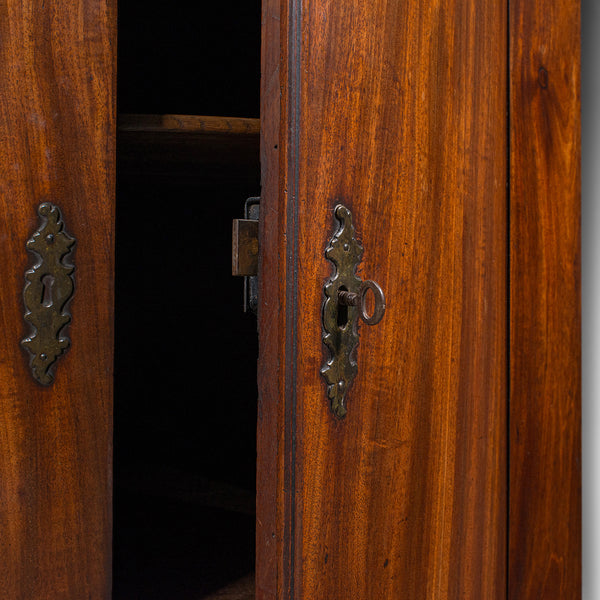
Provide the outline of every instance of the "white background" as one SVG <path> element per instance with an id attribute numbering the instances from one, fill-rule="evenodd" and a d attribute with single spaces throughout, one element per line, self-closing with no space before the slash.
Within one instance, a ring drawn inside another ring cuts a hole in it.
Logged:
<path id="1" fill-rule="evenodd" d="M 582 313 L 583 333 L 582 340 L 583 362 L 583 537 L 583 600 L 600 600 L 600 369 L 600 0 L 582 0 Z"/>

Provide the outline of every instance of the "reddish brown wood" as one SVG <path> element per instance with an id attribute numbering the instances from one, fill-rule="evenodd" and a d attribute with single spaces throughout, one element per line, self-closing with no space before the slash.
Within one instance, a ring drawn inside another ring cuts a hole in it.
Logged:
<path id="1" fill-rule="evenodd" d="M 136 132 L 142 135 L 153 132 L 159 134 L 175 133 L 190 134 L 196 133 L 201 134 L 243 134 L 258 135 L 260 130 L 260 119 L 249 118 L 191 115 L 177 115 L 167 114 L 163 115 L 143 114 L 119 114 L 118 121 L 118 132 Z"/>
<path id="2" fill-rule="evenodd" d="M 281 253 L 285 243 L 285 230 L 284 171 L 279 165 L 283 164 L 285 148 L 280 137 L 285 135 L 285 97 L 281 94 L 285 86 L 286 67 L 280 70 L 280 63 L 286 54 L 282 50 L 282 25 L 285 32 L 285 21 L 281 19 L 281 0 L 262 0 L 261 52 L 261 122 L 260 145 L 261 181 L 261 212 L 259 230 L 259 300 L 258 317 L 259 347 L 258 370 L 257 472 L 256 522 L 256 600 L 269 600 L 282 597 L 284 541 L 285 531 L 282 502 L 284 495 L 282 484 L 284 477 L 284 425 L 283 380 L 285 337 L 285 263 Z"/>
<path id="3" fill-rule="evenodd" d="M 0 289 L 2 324 L 0 351 L 0 595 L 8 600 L 57 599 L 108 599 L 110 595 L 111 539 L 111 507 L 114 149 L 115 132 L 114 95 L 116 7 L 112 0 L 51 0 L 41 4 L 32 0 L 9 0 L 0 6 L 0 199 L 2 216 Z M 25 250 L 25 242 L 39 224 L 35 208 L 45 199 L 59 205 L 69 232 L 78 239 L 74 257 L 76 289 L 72 304 L 71 349 L 59 362 L 54 385 L 44 389 L 33 380 L 19 342 L 26 332 L 22 296 L 24 272 L 32 258 Z"/>
<path id="4" fill-rule="evenodd" d="M 522 600 L 537 598 L 569 600 L 581 597 L 581 582 L 580 299 L 580 121 L 579 0 L 561 0 L 550 3 L 539 0 L 512 0 L 510 4 L 510 133 L 511 176 L 510 197 L 510 436 L 509 599 Z"/>
<path id="5" fill-rule="evenodd" d="M 503 598 L 506 593 L 506 558 L 507 238 L 506 4 L 459 0 L 441 4 L 379 0 L 367 3 L 289 0 L 271 14 L 280 21 L 262 26 L 281 40 L 281 56 L 269 46 L 266 90 L 271 109 L 280 96 L 280 134 L 264 132 L 268 120 L 263 113 L 263 159 L 267 161 L 263 190 L 263 257 L 270 253 L 261 292 L 261 359 L 259 375 L 263 429 L 259 428 L 259 473 L 269 471 L 258 503 L 277 500 L 258 539 L 259 569 L 267 531 L 272 531 L 275 547 L 269 546 L 270 580 L 263 571 L 258 598 Z M 378 327 L 361 327 L 358 376 L 349 394 L 347 419 L 339 421 L 331 414 L 319 370 L 326 356 L 321 339 L 322 285 L 332 270 L 323 253 L 334 228 L 332 208 L 340 200 L 352 209 L 365 252 L 359 274 L 379 281 L 386 293 L 389 309 Z M 264 432 L 278 436 L 267 441 Z"/>

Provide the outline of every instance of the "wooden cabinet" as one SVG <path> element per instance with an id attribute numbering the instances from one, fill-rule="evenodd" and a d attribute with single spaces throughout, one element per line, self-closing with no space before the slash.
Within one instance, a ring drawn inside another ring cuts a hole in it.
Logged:
<path id="1" fill-rule="evenodd" d="M 193 3 L 120 5 L 118 32 L 116 0 L 5 1 L 0 22 L 2 234 L 0 412 L 0 583 L 6 599 L 241 598 L 305 600 L 576 598 L 580 597 L 579 10 L 577 1 L 396 1 L 267 0 L 208 8 Z M 34 380 L 19 342 L 24 337 L 23 274 L 33 261 L 24 244 L 38 226 L 37 207 L 44 201 L 57 205 L 76 246 L 69 350 L 57 361 L 55 382 L 45 388 Z M 346 416 L 334 415 L 321 369 L 331 355 L 323 342 L 324 286 L 335 268 L 324 253 L 339 224 L 333 213 L 338 203 L 348 207 L 363 251 L 357 274 L 380 284 L 388 301 L 384 318 L 376 326 L 359 325 L 355 376 L 345 395 Z M 229 277 L 230 220 L 241 215 L 246 196 L 261 195 L 258 317 L 241 313 L 241 282 Z"/>

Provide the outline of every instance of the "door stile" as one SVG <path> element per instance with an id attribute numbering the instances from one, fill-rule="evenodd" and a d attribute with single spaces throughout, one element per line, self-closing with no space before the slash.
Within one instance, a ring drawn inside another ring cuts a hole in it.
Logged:
<path id="1" fill-rule="evenodd" d="M 288 68 L 287 55 L 287 3 L 280 0 L 262 0 L 261 55 L 261 215 L 259 227 L 260 251 L 259 260 L 259 304 L 257 317 L 259 338 L 258 379 L 256 540 L 256 600 L 270 600 L 289 596 L 290 576 L 290 549 L 292 514 L 290 495 L 290 479 L 293 468 L 290 461 L 289 403 L 282 401 L 286 396 L 286 383 L 289 373 L 287 356 L 288 342 L 287 276 L 288 258 L 286 235 L 287 227 L 286 189 L 287 185 L 287 77 Z"/>
<path id="2" fill-rule="evenodd" d="M 262 40 L 261 113 L 261 201 L 258 328 L 259 332 L 259 358 L 258 365 L 259 399 L 257 447 L 257 545 L 256 588 L 257 600 L 299 597 L 296 569 L 299 559 L 296 550 L 298 522 L 296 516 L 296 479 L 299 467 L 296 461 L 297 426 L 296 415 L 296 396 L 298 285 L 298 247 L 299 123 L 301 12 L 302 3 L 298 0 L 263 0 Z"/>
<path id="3" fill-rule="evenodd" d="M 2 598 L 13 599 L 109 600 L 111 592 L 112 489 L 112 409 L 115 145 L 116 2 L 112 0 L 53 0 L 43 3 L 25 0 L 9 0 L 0 7 L 0 177 L 2 224 L 0 259 L 3 266 L 0 281 L 2 332 L 0 339 L 0 578 Z M 69 259 L 74 265 L 74 292 L 67 308 L 72 320 L 62 334 L 70 339 L 70 348 L 57 360 L 53 384 L 41 385 L 32 374 L 29 357 L 20 346 L 20 340 L 31 334 L 24 320 L 25 273 L 37 260 L 26 250 L 26 243 L 40 225 L 39 206 L 50 202 L 60 210 L 65 229 L 77 242 Z"/>
<path id="4" fill-rule="evenodd" d="M 540 0 L 510 0 L 510 273 L 509 566 L 508 599 L 519 600 L 542 597 L 574 600 L 581 597 L 581 342 L 580 237 L 580 1 L 544 2 Z"/>

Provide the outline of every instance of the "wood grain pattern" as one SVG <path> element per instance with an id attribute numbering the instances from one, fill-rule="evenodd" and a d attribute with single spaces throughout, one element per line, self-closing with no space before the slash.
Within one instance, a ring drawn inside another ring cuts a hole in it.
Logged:
<path id="1" fill-rule="evenodd" d="M 288 1 L 276 12 L 281 26 L 269 30 L 281 39 L 282 53 L 269 59 L 268 84 L 272 100 L 281 88 L 279 148 L 264 144 L 268 169 L 280 169 L 277 183 L 267 172 L 268 195 L 263 188 L 263 248 L 278 249 L 279 262 L 271 264 L 261 301 L 261 409 L 279 435 L 268 447 L 270 466 L 269 492 L 276 495 L 276 511 L 268 516 L 276 545 L 269 563 L 276 566 L 269 582 L 258 587 L 258 598 L 503 598 L 506 593 L 507 204 L 506 37 L 506 4 L 456 0 L 449 3 L 383 0 L 366 3 L 341 3 L 328 0 Z M 348 416 L 341 422 L 331 415 L 319 370 L 325 357 L 321 325 L 322 285 L 331 272 L 323 253 L 334 228 L 332 209 L 339 200 L 350 208 L 365 252 L 359 275 L 380 282 L 389 301 L 385 318 L 376 328 L 360 327 L 359 374 L 348 395 Z M 266 139 L 277 144 L 273 131 Z"/>
<path id="2" fill-rule="evenodd" d="M 118 132 L 133 132 L 146 133 L 153 132 L 160 133 L 179 132 L 183 134 L 199 133 L 246 134 L 258 135 L 260 130 L 260 119 L 249 118 L 191 115 L 175 115 L 167 114 L 163 115 L 143 114 L 118 114 Z"/>
<path id="3" fill-rule="evenodd" d="M 565 0 L 549 3 L 538 0 L 510 0 L 510 154 L 511 158 L 510 215 L 510 434 L 509 599 L 522 600 L 537 598 L 567 600 L 581 598 L 581 525 L 580 236 L 580 120 L 579 1 Z"/>
<path id="4" fill-rule="evenodd" d="M 285 429 L 283 419 L 285 403 L 280 401 L 283 397 L 283 379 L 285 339 L 285 263 L 281 253 L 285 245 L 285 219 L 284 170 L 281 166 L 285 150 L 285 104 L 285 68 L 280 69 L 280 63 L 285 56 L 282 33 L 286 25 L 281 16 L 282 3 L 278 0 L 263 0 L 261 34 L 261 121 L 260 144 L 261 188 L 261 212 L 259 226 L 259 298 L 258 315 L 259 353 L 257 369 L 258 399 L 257 425 L 256 568 L 256 600 L 270 600 L 282 597 L 284 541 L 285 531 L 283 508 L 284 452 Z"/>
<path id="5" fill-rule="evenodd" d="M 2 217 L 0 260 L 3 266 L 0 286 L 2 333 L 0 340 L 0 568 L 1 596 L 7 600 L 104 599 L 110 598 L 111 526 L 112 381 L 114 154 L 115 129 L 114 94 L 116 7 L 112 0 L 52 0 L 41 3 L 30 0 L 8 0 L 0 5 L 0 198 Z M 78 242 L 74 255 L 76 288 L 72 303 L 71 348 L 62 359 L 54 385 L 41 388 L 32 378 L 19 342 L 24 333 L 22 290 L 30 259 L 24 244 L 37 225 L 36 207 L 43 201 L 51 201 L 60 207 L 65 223 Z"/>

